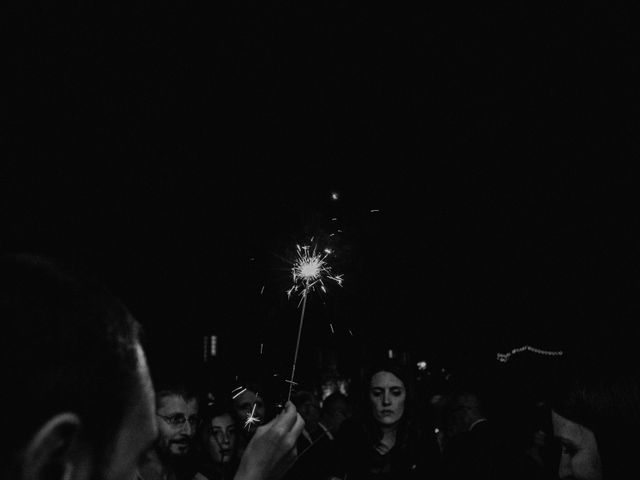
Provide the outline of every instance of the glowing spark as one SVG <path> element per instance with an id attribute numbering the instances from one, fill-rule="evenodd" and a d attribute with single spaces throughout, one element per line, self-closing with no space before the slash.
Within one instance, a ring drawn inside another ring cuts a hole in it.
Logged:
<path id="1" fill-rule="evenodd" d="M 370 212 L 373 213 L 381 211 L 378 209 L 371 209 Z"/>
<path id="2" fill-rule="evenodd" d="M 351 336 L 353 336 L 353 334 L 351 330 L 350 329 L 348 330 Z"/>
<path id="3" fill-rule="evenodd" d="M 335 333 L 334 330 L 332 323 L 330 323 L 330 327 L 333 335 Z"/>
<path id="4" fill-rule="evenodd" d="M 331 198 L 334 200 L 338 200 L 339 196 L 338 193 L 334 192 L 331 194 Z"/>
<path id="5" fill-rule="evenodd" d="M 235 390 L 241 389 L 241 391 L 240 391 L 234 395 L 233 395 L 232 399 L 234 399 L 236 398 L 247 390 L 246 388 L 240 387 L 237 389 Z"/>
<path id="6" fill-rule="evenodd" d="M 324 254 L 317 254 L 315 246 L 312 251 L 310 246 L 304 246 L 296 245 L 298 257 L 294 263 L 292 270 L 293 282 L 292 287 L 287 292 L 289 299 L 293 293 L 300 291 L 300 295 L 305 296 L 317 286 L 326 292 L 326 289 L 323 280 L 324 277 L 331 279 L 341 286 L 343 280 L 342 275 L 332 275 L 330 266 L 326 263 L 326 258 L 333 252 L 329 249 L 325 249 Z"/>
<path id="7" fill-rule="evenodd" d="M 265 286 L 263 285 L 261 289 L 260 295 L 261 293 L 261 296 L 264 292 Z"/>
<path id="8" fill-rule="evenodd" d="M 260 348 L 260 354 L 264 353 L 263 352 L 263 343 L 261 343 Z"/>
<path id="9" fill-rule="evenodd" d="M 248 429 L 250 429 L 251 425 L 255 424 L 261 421 L 261 419 L 260 418 L 255 416 L 255 414 L 256 404 L 254 403 L 251 413 L 247 415 L 244 426 Z"/>

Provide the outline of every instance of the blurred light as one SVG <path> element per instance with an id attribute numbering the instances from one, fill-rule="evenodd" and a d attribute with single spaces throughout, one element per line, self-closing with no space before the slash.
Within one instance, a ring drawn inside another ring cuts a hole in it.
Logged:
<path id="1" fill-rule="evenodd" d="M 511 352 L 503 353 L 497 353 L 497 360 L 505 364 L 510 358 L 512 356 L 525 351 L 529 351 L 536 354 L 548 356 L 562 356 L 564 351 L 549 351 L 536 348 L 528 345 L 524 345 L 524 346 L 517 348 L 511 350 Z"/>
<path id="2" fill-rule="evenodd" d="M 417 361 L 417 366 L 418 370 L 419 370 L 423 371 L 427 369 L 427 362 L 425 361 L 419 361 L 418 363 Z"/>
<path id="3" fill-rule="evenodd" d="M 434 431 L 435 434 L 439 434 L 440 433 L 440 429 L 439 428 L 435 428 Z"/>
<path id="4" fill-rule="evenodd" d="M 331 192 L 331 199 L 334 200 L 338 200 L 339 196 L 337 192 L 333 192 L 332 194 Z"/>
<path id="5" fill-rule="evenodd" d="M 213 357 L 217 355 L 217 336 L 215 335 L 211 335 L 210 338 L 210 356 Z"/>
<path id="6" fill-rule="evenodd" d="M 345 379 L 339 379 L 338 382 L 338 388 L 339 392 L 346 396 L 349 396 L 349 381 Z"/>
<path id="7" fill-rule="evenodd" d="M 335 392 L 338 388 L 336 382 L 332 381 L 325 381 L 321 386 L 321 399 L 323 400 L 327 397 Z"/>
<path id="8" fill-rule="evenodd" d="M 393 359 L 394 357 L 394 353 L 392 349 L 389 349 L 388 352 L 388 357 L 389 359 Z"/>

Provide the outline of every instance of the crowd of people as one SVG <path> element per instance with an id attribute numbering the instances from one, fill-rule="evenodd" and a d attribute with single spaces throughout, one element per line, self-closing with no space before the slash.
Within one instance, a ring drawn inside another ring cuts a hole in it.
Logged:
<path id="1" fill-rule="evenodd" d="M 630 351 L 620 347 L 616 355 L 591 351 L 563 362 L 550 393 L 528 407 L 509 408 L 509 396 L 496 401 L 481 376 L 457 377 L 443 389 L 427 392 L 417 384 L 415 371 L 395 359 L 373 359 L 365 374 L 346 391 L 323 392 L 317 385 L 296 384 L 289 402 L 270 398 L 258 379 L 232 388 L 209 388 L 217 382 L 215 377 L 199 383 L 191 376 L 152 370 L 140 341 L 140 326 L 124 305 L 93 277 L 77 273 L 52 260 L 29 255 L 5 256 L 0 262 L 0 317 L 2 321 L 3 376 L 12 388 L 1 397 L 12 434 L 0 466 L 4 478 L 31 480 L 268 480 L 511 479 L 540 480 L 566 479 L 601 480 L 625 478 L 632 474 L 640 417 L 640 377 L 637 363 L 625 355 Z"/>

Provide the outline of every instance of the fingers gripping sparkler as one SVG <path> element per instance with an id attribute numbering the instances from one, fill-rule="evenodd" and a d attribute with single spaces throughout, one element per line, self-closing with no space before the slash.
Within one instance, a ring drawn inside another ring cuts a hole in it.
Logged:
<path id="1" fill-rule="evenodd" d="M 325 260 L 332 253 L 331 250 L 326 249 L 323 253 L 317 254 L 315 246 L 312 251 L 310 246 L 303 246 L 297 245 L 297 258 L 292 268 L 293 285 L 287 292 L 289 299 L 293 293 L 299 292 L 301 299 L 300 303 L 302 307 L 291 375 L 290 379 L 288 380 L 289 386 L 288 400 L 290 400 L 293 386 L 300 341 L 305 312 L 308 293 L 318 287 L 326 294 L 326 289 L 322 278 L 332 279 L 341 287 L 343 279 L 341 275 L 333 275 L 330 267 Z"/>

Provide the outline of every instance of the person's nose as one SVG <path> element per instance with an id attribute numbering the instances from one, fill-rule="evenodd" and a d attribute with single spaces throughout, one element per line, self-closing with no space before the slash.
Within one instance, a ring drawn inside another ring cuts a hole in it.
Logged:
<path id="1" fill-rule="evenodd" d="M 558 470 L 558 475 L 559 479 L 566 479 L 571 478 L 573 472 L 572 471 L 570 460 L 566 455 L 562 455 L 560 459 Z"/>
<path id="2" fill-rule="evenodd" d="M 391 400 L 389 392 L 385 392 L 383 395 L 383 405 L 387 406 L 391 404 Z"/>
<path id="3" fill-rule="evenodd" d="M 195 433 L 195 425 L 188 421 L 186 421 L 183 425 L 181 429 L 181 431 L 186 433 L 189 436 L 193 436 Z"/>

